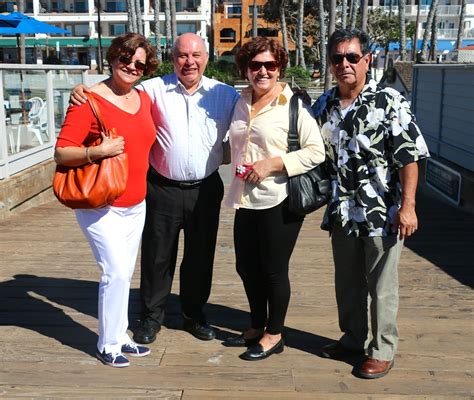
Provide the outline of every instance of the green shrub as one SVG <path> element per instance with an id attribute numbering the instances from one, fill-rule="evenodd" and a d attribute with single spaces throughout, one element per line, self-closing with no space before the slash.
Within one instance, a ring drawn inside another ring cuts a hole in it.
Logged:
<path id="1" fill-rule="evenodd" d="M 163 61 L 159 66 L 157 70 L 153 75 L 153 77 L 166 75 L 171 73 L 174 72 L 173 64 L 171 62 L 167 61 Z"/>
<path id="2" fill-rule="evenodd" d="M 301 66 L 294 66 L 287 68 L 285 72 L 285 80 L 292 82 L 292 78 L 296 84 L 301 87 L 305 87 L 310 83 L 311 79 L 311 75 L 306 69 Z"/>
<path id="3" fill-rule="evenodd" d="M 238 74 L 234 63 L 223 60 L 221 60 L 214 62 L 208 62 L 204 75 L 208 77 L 213 78 L 225 83 L 232 84 L 234 80 L 238 79 Z M 154 73 L 153 77 L 166 75 L 174 72 L 173 64 L 168 61 L 163 61 L 160 65 L 156 72 Z"/>

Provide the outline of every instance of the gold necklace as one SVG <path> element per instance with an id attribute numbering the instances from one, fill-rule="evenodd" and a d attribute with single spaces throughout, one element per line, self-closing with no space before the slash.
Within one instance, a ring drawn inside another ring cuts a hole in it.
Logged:
<path id="1" fill-rule="evenodd" d="M 133 93 L 133 89 L 131 89 L 129 93 L 125 94 L 120 94 L 112 85 L 109 81 L 107 85 L 116 96 L 123 97 L 127 100 L 131 97 Z"/>

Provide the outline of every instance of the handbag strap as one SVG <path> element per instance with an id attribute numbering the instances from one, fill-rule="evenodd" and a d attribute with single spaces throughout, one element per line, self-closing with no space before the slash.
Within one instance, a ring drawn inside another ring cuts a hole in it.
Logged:
<path id="1" fill-rule="evenodd" d="M 102 115 L 95 99 L 94 100 L 94 96 L 90 93 L 85 92 L 85 94 L 88 98 L 90 106 L 93 112 L 93 113 L 97 120 L 99 125 L 99 130 L 108 136 L 108 131 L 102 117 Z"/>
<path id="2" fill-rule="evenodd" d="M 298 136 L 298 129 L 297 124 L 298 120 L 298 116 L 299 100 L 302 96 L 298 93 L 294 93 L 290 100 L 289 111 L 289 123 L 288 140 L 288 152 L 296 151 L 300 149 L 300 146 Z"/>

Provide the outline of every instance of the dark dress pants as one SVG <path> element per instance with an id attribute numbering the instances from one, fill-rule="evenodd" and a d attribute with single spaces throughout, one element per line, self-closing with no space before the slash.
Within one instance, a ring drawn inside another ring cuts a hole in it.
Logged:
<path id="1" fill-rule="evenodd" d="M 265 328 L 269 334 L 281 334 L 290 298 L 289 263 L 304 217 L 289 212 L 286 200 L 280 204 L 269 209 L 260 210 L 246 209 L 242 208 L 236 211 L 234 226 L 234 239 L 237 271 L 243 282 L 250 308 L 252 328 L 259 329 Z"/>
<path id="2" fill-rule="evenodd" d="M 223 195 L 223 183 L 217 171 L 202 181 L 199 186 L 188 188 L 176 187 L 157 178 L 157 172 L 150 168 L 147 178 L 147 213 L 142 240 L 141 263 L 141 280 L 142 320 L 156 326 L 162 324 L 164 319 L 164 310 L 167 298 L 170 293 L 176 265 L 180 230 L 184 230 L 184 246 L 183 257 L 180 269 L 180 299 L 183 313 L 191 319 L 204 320 L 202 310 L 210 295 L 214 257 L 221 203 Z"/>

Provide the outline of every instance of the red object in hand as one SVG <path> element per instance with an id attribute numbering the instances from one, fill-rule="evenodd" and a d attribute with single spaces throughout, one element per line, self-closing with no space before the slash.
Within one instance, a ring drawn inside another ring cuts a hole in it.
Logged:
<path id="1" fill-rule="evenodd" d="M 245 164 L 238 164 L 236 167 L 235 175 L 240 178 L 243 179 L 245 178 L 247 174 L 251 171 L 252 167 L 251 165 Z"/>

